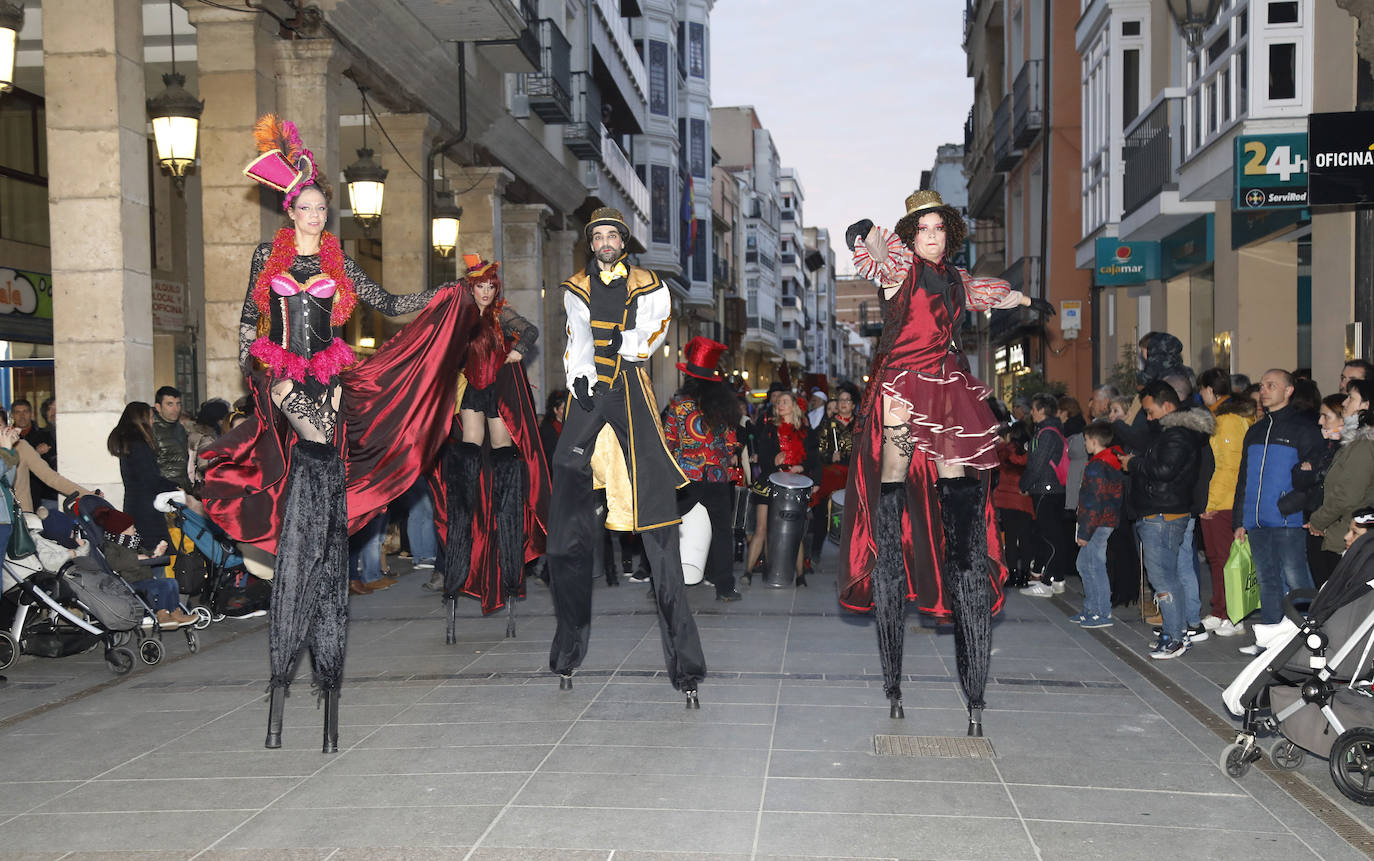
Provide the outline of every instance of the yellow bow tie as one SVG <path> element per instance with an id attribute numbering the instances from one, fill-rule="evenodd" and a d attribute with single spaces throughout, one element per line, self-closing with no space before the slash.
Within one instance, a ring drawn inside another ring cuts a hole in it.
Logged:
<path id="1" fill-rule="evenodd" d="M 626 278 L 628 273 L 625 263 L 621 263 L 617 263 L 609 270 L 601 270 L 599 274 L 603 284 L 608 285 L 614 280 L 618 278 Z"/>

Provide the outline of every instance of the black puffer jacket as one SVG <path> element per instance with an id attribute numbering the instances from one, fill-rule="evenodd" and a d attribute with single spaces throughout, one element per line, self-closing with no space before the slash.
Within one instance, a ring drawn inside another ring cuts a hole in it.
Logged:
<path id="1" fill-rule="evenodd" d="M 1149 439 L 1142 452 L 1129 462 L 1133 508 L 1137 518 L 1158 514 L 1198 514 L 1205 509 L 1214 462 L 1209 440 L 1215 429 L 1215 419 L 1205 408 L 1178 409 L 1162 417 L 1158 422 L 1159 428 Z"/>
<path id="2" fill-rule="evenodd" d="M 1065 456 L 1065 439 L 1061 420 L 1056 416 L 1050 415 L 1042 422 L 1036 425 L 1025 469 L 1019 482 L 1019 490 L 1034 495 L 1065 493 L 1065 486 L 1057 477 L 1053 464 Z"/>

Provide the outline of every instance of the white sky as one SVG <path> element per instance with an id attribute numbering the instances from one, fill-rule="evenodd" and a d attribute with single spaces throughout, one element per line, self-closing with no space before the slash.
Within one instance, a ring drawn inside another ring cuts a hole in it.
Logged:
<path id="1" fill-rule="evenodd" d="M 939 144 L 963 142 L 963 124 L 973 98 L 973 81 L 967 77 L 962 41 L 962 0 L 871 0 L 854 4 L 827 0 L 718 0 L 711 15 L 711 98 L 714 106 L 753 105 L 772 135 L 783 166 L 796 168 L 805 194 L 803 224 L 828 228 L 836 248 L 837 267 L 845 271 L 851 262 L 841 249 L 845 226 L 865 216 L 890 228 L 902 214 L 903 199 L 917 187 L 921 171 L 932 167 Z"/>

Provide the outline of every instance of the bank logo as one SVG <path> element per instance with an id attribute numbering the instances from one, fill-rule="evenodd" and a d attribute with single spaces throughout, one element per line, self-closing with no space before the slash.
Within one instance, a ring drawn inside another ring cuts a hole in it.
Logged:
<path id="1" fill-rule="evenodd" d="M 1129 262 L 1133 253 L 1131 247 L 1127 245 L 1119 245 L 1115 251 L 1115 256 L 1117 264 L 1123 264 Z"/>

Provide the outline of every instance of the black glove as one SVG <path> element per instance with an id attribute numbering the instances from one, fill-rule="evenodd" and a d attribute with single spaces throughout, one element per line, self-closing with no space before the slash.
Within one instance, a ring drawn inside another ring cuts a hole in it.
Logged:
<path id="1" fill-rule="evenodd" d="M 583 377 L 579 377 L 574 382 L 573 389 L 577 403 L 585 412 L 591 412 L 594 407 L 592 397 L 587 378 Z"/>
<path id="2" fill-rule="evenodd" d="M 862 219 L 848 226 L 846 233 L 846 247 L 852 251 L 857 241 L 867 236 L 872 229 L 874 225 L 872 221 L 868 219 Z"/>
<path id="3" fill-rule="evenodd" d="M 1057 312 L 1054 305 L 1046 299 L 1037 297 L 1031 299 L 1029 307 L 1032 311 L 1045 317 L 1055 316 Z"/>
<path id="4" fill-rule="evenodd" d="M 608 338 L 612 352 L 619 352 L 621 346 L 623 341 L 622 330 L 618 327 L 612 329 Z"/>

